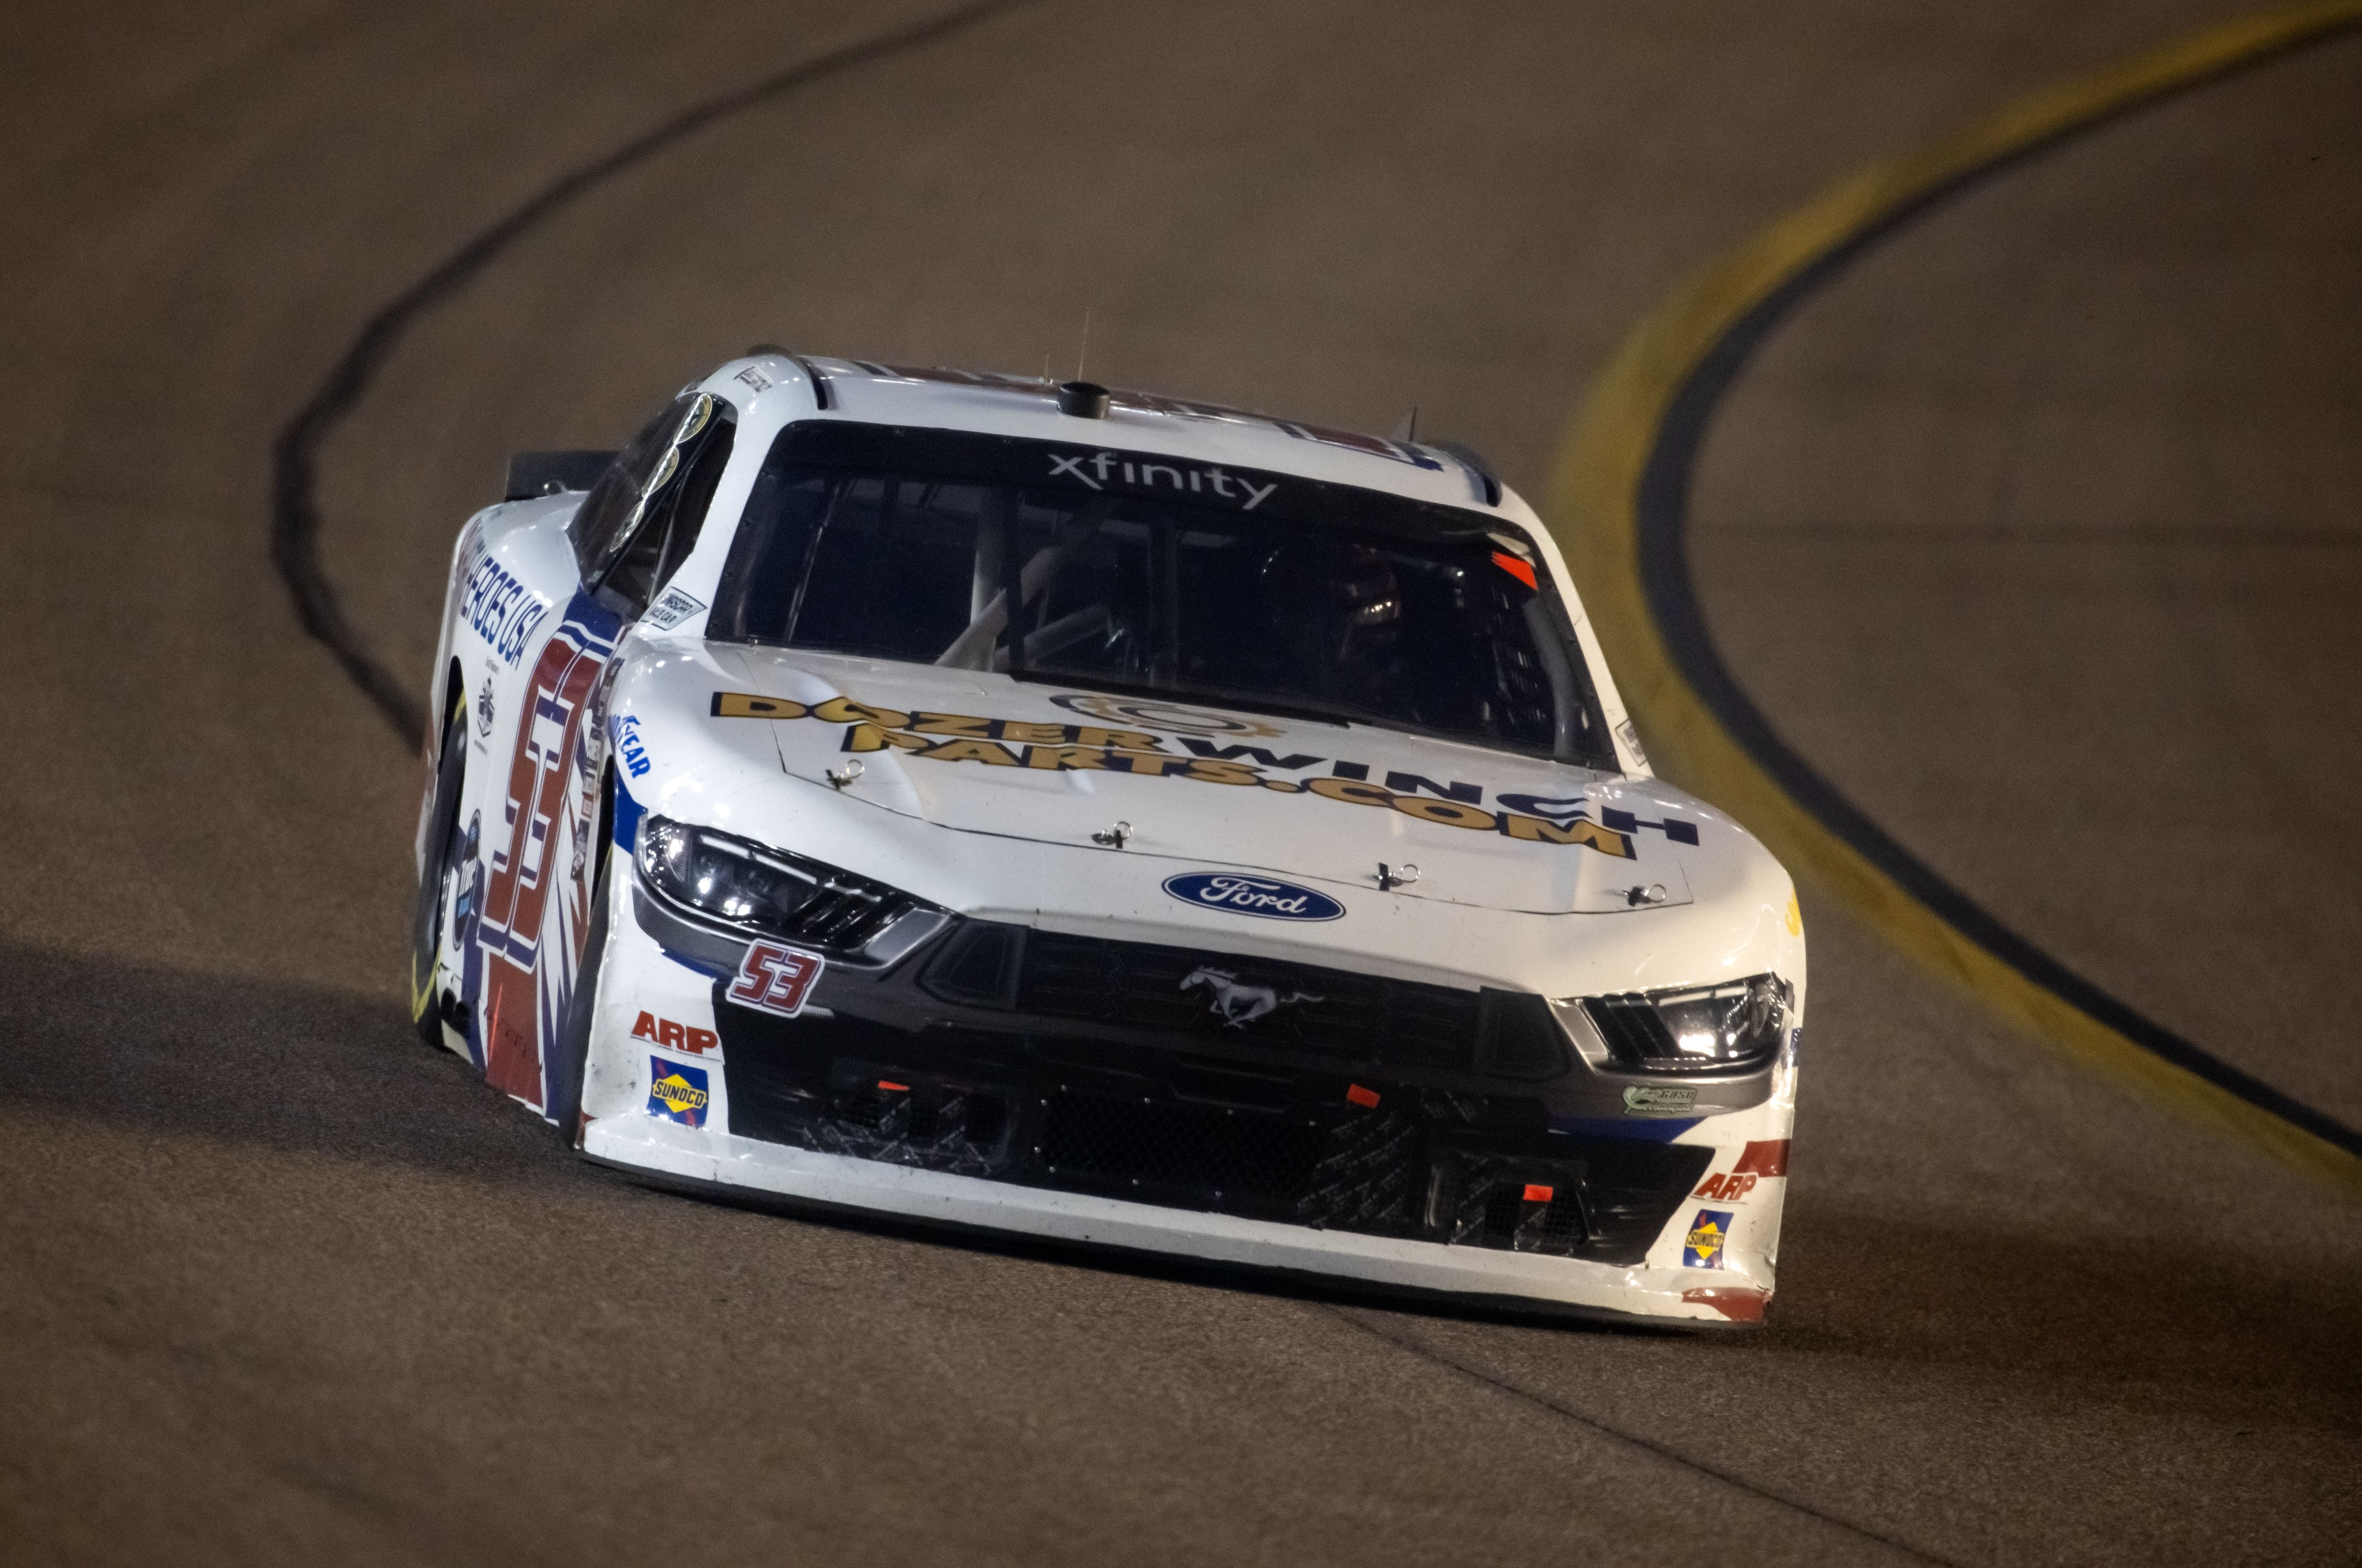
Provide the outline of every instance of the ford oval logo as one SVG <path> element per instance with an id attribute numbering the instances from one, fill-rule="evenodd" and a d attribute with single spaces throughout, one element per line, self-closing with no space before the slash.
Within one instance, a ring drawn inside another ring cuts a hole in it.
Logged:
<path id="1" fill-rule="evenodd" d="M 1319 892 L 1280 881 L 1232 873 L 1197 872 L 1172 876 L 1162 883 L 1164 893 L 1179 900 L 1231 913 L 1286 920 L 1323 921 L 1337 919 L 1346 912 L 1341 903 Z"/>

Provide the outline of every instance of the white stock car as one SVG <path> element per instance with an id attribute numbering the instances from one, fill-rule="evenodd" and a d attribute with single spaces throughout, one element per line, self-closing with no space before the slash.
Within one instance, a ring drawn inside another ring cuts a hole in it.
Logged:
<path id="1" fill-rule="evenodd" d="M 458 541 L 436 661 L 412 990 L 420 1026 L 596 1159 L 679 1184 L 1564 1311 L 1722 1325 L 1760 1321 L 1773 1282 L 1805 981 L 1805 950 L 1790 878 L 1735 822 L 1650 775 L 1551 536 L 1473 455 L 1097 387 L 756 352 L 688 389 L 620 454 L 529 454 Z"/>

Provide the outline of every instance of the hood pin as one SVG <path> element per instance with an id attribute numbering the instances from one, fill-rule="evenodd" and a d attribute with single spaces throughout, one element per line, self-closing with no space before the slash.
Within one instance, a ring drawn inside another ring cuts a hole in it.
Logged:
<path id="1" fill-rule="evenodd" d="M 1659 904 L 1666 901 L 1669 895 L 1664 884 L 1650 884 L 1646 886 L 1635 886 L 1625 891 L 1628 906 L 1636 907 Z"/>
<path id="2" fill-rule="evenodd" d="M 840 769 L 825 770 L 824 775 L 829 784 L 834 789 L 842 791 L 861 776 L 864 771 L 864 764 L 858 759 L 849 761 Z"/>
<path id="3" fill-rule="evenodd" d="M 1098 844 L 1120 850 L 1124 848 L 1132 832 L 1131 826 L 1128 821 L 1118 820 L 1109 829 L 1093 831 L 1090 836 L 1092 841 Z"/>
<path id="4" fill-rule="evenodd" d="M 1381 891 L 1389 891 L 1397 886 L 1405 886 L 1417 883 L 1419 877 L 1419 869 L 1414 864 L 1407 863 L 1398 868 L 1391 868 L 1386 862 L 1378 862 L 1376 879 Z"/>

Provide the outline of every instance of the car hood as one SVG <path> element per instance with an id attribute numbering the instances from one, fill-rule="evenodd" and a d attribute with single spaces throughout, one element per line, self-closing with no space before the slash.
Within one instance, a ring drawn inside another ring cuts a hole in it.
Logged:
<path id="1" fill-rule="evenodd" d="M 700 714 L 708 740 L 751 762 L 768 756 L 786 775 L 944 829 L 1076 848 L 1120 847 L 1132 861 L 1169 861 L 1172 873 L 1216 868 L 1341 890 L 1374 890 L 1392 878 L 1396 897 L 1531 914 L 1629 914 L 1691 903 L 1701 874 L 1712 885 L 1716 861 L 1760 851 L 1730 822 L 1663 784 L 1371 726 L 1282 718 L 1194 703 L 1175 704 L 980 673 L 713 642 L 650 667 L 641 699 L 674 715 Z"/>

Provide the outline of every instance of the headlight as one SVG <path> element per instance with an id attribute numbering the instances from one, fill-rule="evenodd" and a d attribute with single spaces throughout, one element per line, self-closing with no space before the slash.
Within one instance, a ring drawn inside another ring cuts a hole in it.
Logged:
<path id="1" fill-rule="evenodd" d="M 1756 1066 L 1778 1051 L 1793 1014 L 1793 988 L 1774 975 L 1765 974 L 1715 986 L 1585 998 L 1582 1005 L 1619 1065 L 1652 1071 L 1728 1071 Z"/>
<path id="2" fill-rule="evenodd" d="M 893 888 L 803 857 L 770 849 L 728 834 L 652 817 L 645 819 L 635 860 L 644 880 L 663 896 L 712 920 L 820 948 L 855 948 L 917 903 Z"/>

